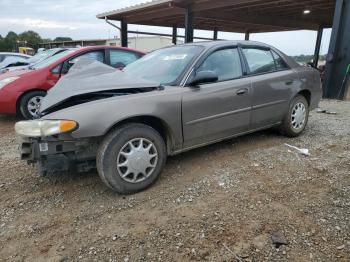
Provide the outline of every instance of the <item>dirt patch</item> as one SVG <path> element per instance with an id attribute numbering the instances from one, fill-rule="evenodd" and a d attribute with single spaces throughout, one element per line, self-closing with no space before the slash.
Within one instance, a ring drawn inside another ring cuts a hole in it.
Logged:
<path id="1" fill-rule="evenodd" d="M 69 261 L 74 260 L 95 261 L 287 261 L 349 261 L 350 257 L 350 102 L 322 101 L 321 107 L 338 112 L 337 116 L 312 112 L 307 130 L 301 137 L 294 139 L 285 138 L 272 131 L 266 131 L 231 140 L 189 152 L 169 159 L 166 168 L 158 182 L 148 190 L 131 196 L 120 196 L 107 189 L 100 181 L 97 173 L 64 175 L 48 179 L 37 176 L 35 169 L 18 159 L 16 139 L 13 130 L 14 118 L 0 115 L 0 261 Z M 286 147 L 284 143 L 310 149 L 311 156 L 305 157 Z M 271 235 L 277 233 L 289 244 L 277 247 L 272 243 Z"/>

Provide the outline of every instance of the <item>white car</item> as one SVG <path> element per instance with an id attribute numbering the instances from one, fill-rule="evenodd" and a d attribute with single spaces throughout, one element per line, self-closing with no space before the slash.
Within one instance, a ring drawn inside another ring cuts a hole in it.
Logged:
<path id="1" fill-rule="evenodd" d="M 4 52 L 0 52 L 0 70 L 6 67 L 11 64 L 19 62 L 26 62 L 31 56 L 19 53 Z"/>
<path id="2" fill-rule="evenodd" d="M 64 51 L 68 49 L 69 48 L 52 48 L 54 49 L 50 49 L 39 52 L 25 61 L 18 61 L 14 63 L 9 64 L 5 67 L 1 69 L 0 67 L 0 73 L 3 73 L 11 71 L 28 69 L 29 68 L 33 65 L 42 61 L 48 58 Z"/>

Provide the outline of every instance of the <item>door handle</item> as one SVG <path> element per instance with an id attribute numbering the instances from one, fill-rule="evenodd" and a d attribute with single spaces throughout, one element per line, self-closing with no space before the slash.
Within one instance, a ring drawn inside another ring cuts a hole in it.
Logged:
<path id="1" fill-rule="evenodd" d="M 294 82 L 294 80 L 289 80 L 284 83 L 287 85 L 292 85 Z"/>
<path id="2" fill-rule="evenodd" d="M 246 88 L 242 88 L 244 89 L 240 89 L 235 93 L 240 96 L 248 93 L 248 89 Z"/>

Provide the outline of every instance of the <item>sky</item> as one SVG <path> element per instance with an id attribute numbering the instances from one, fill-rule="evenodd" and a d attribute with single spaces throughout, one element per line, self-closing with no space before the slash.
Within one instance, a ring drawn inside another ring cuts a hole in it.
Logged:
<path id="1" fill-rule="evenodd" d="M 28 30 L 33 30 L 37 32 L 44 38 L 54 38 L 58 36 L 66 36 L 75 39 L 93 39 L 112 38 L 119 35 L 118 31 L 103 20 L 97 19 L 96 15 L 103 12 L 113 10 L 132 5 L 147 2 L 146 0 L 38 0 L 0 0 L 0 35 L 5 36 L 10 30 L 19 33 Z M 251 34 L 250 39 L 267 43 L 274 46 L 289 55 L 313 54 L 316 40 L 316 32 L 312 31 L 294 31 L 290 32 L 264 33 L 255 34 Z M 170 28 L 150 27 L 135 25 L 131 25 L 128 30 L 149 31 L 167 33 L 173 32 Z M 325 30 L 321 47 L 321 54 L 327 53 L 331 30 Z M 244 34 L 227 33 L 219 32 L 219 38 L 237 40 L 244 39 Z M 195 36 L 212 37 L 212 32 L 195 30 Z M 183 30 L 179 29 L 179 34 L 183 34 Z"/>

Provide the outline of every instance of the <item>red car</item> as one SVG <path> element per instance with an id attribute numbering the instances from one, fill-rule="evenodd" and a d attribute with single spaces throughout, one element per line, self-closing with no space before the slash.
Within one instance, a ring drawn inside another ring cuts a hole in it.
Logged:
<path id="1" fill-rule="evenodd" d="M 67 73 L 72 65 L 81 57 L 86 57 L 94 59 L 116 68 L 120 69 L 142 57 L 144 53 L 134 50 L 126 48 L 106 46 L 92 46 L 67 50 L 34 65 L 28 70 L 21 70 L 5 73 L 0 75 L 0 114 L 21 114 L 24 118 L 29 119 L 37 118 L 37 111 L 40 105 L 41 100 L 45 96 L 47 91 L 54 86 L 61 76 Z"/>

